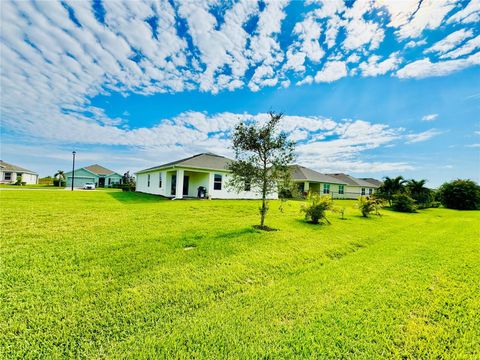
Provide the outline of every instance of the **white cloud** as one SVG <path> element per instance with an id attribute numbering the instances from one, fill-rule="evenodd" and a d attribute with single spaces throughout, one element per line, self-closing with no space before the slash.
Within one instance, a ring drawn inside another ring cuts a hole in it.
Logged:
<path id="1" fill-rule="evenodd" d="M 473 36 L 473 31 L 469 30 L 461 29 L 450 34 L 443 39 L 439 41 L 429 48 L 423 52 L 428 53 L 437 52 L 443 54 L 455 48 L 465 40 Z"/>
<path id="2" fill-rule="evenodd" d="M 425 45 L 427 44 L 427 41 L 425 39 L 421 39 L 423 40 L 415 41 L 412 40 L 405 44 L 405 48 L 413 48 Z"/>
<path id="3" fill-rule="evenodd" d="M 466 145 L 466 147 L 473 148 L 480 148 L 480 143 L 474 143 L 476 144 L 472 144 Z"/>
<path id="4" fill-rule="evenodd" d="M 447 23 L 466 23 L 464 24 L 472 23 L 476 23 L 480 21 L 480 0 L 471 0 L 466 7 L 452 15 L 447 21 Z"/>
<path id="5" fill-rule="evenodd" d="M 422 117 L 422 121 L 433 121 L 437 119 L 438 118 L 438 114 L 427 114 Z"/>
<path id="6" fill-rule="evenodd" d="M 423 78 L 433 76 L 443 76 L 466 68 L 470 66 L 480 64 L 480 53 L 475 53 L 465 59 L 449 60 L 448 61 L 432 62 L 428 59 L 418 60 L 408 64 L 396 72 L 396 76 L 400 78 Z"/>
<path id="7" fill-rule="evenodd" d="M 376 76 L 385 74 L 390 71 L 396 69 L 399 65 L 401 61 L 400 57 L 398 52 L 396 52 L 391 54 L 388 58 L 380 62 L 380 57 L 376 55 L 372 55 L 367 62 L 360 63 L 359 67 L 362 71 L 362 76 Z"/>
<path id="8" fill-rule="evenodd" d="M 422 142 L 430 139 L 441 134 L 442 134 L 442 132 L 435 129 L 432 129 L 416 134 L 411 134 L 404 136 L 407 140 L 407 144 Z"/>
<path id="9" fill-rule="evenodd" d="M 341 61 L 328 61 L 324 66 L 322 70 L 318 71 L 314 78 L 315 82 L 332 82 L 344 77 L 348 75 L 347 74 L 346 63 Z"/>
<path id="10" fill-rule="evenodd" d="M 480 36 L 478 36 L 474 38 L 469 40 L 464 44 L 456 49 L 453 50 L 441 56 L 440 57 L 440 58 L 445 59 L 455 59 L 459 57 L 467 55 L 480 48 Z"/>

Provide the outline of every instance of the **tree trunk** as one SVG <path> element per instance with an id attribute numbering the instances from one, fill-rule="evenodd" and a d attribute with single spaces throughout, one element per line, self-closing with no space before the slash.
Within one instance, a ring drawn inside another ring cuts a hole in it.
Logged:
<path id="1" fill-rule="evenodd" d="M 266 205 L 267 179 L 266 170 L 267 172 L 266 159 L 264 159 L 263 174 L 262 194 L 262 199 L 261 218 L 261 222 L 260 226 L 262 227 L 264 226 L 266 213 L 267 212 Z"/>

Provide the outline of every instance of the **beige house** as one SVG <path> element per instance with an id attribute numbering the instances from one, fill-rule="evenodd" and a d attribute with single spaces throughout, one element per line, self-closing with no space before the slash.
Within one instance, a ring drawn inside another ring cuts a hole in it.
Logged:
<path id="1" fill-rule="evenodd" d="M 17 177 L 21 177 L 21 182 L 28 184 L 38 184 L 38 174 L 30 170 L 23 168 L 19 166 L 4 162 L 4 161 L 0 160 L 0 184 L 13 184 L 17 181 Z"/>
<path id="2" fill-rule="evenodd" d="M 344 198 L 349 198 L 354 199 L 360 196 L 366 196 L 374 194 L 377 188 L 381 185 L 380 181 L 372 178 L 368 179 L 364 179 L 356 178 L 350 175 L 342 173 L 336 173 L 334 174 L 328 174 L 328 175 L 345 183 L 346 185 L 343 199 Z"/>
<path id="3" fill-rule="evenodd" d="M 298 165 L 290 165 L 290 171 L 292 180 L 298 187 L 300 193 L 316 192 L 325 195 L 330 195 L 333 197 L 338 197 L 337 195 L 344 195 L 347 183 L 328 175 L 320 173 L 316 171 L 306 167 Z"/>

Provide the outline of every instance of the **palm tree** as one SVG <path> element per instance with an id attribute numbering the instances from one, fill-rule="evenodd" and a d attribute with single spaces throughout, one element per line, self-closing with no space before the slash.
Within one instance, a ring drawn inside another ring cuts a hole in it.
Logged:
<path id="1" fill-rule="evenodd" d="M 421 179 L 423 180 L 416 180 L 412 179 L 407 182 L 406 188 L 410 196 L 420 204 L 425 205 L 431 201 L 431 190 L 425 186 L 427 180 Z"/>
<path id="2" fill-rule="evenodd" d="M 384 181 L 382 186 L 380 186 L 377 192 L 379 196 L 387 200 L 390 206 L 392 205 L 392 199 L 395 194 L 404 193 L 405 189 L 404 185 L 406 182 L 401 175 L 394 178 L 386 177 L 385 176 Z"/>
<path id="3" fill-rule="evenodd" d="M 60 170 L 58 170 L 56 174 L 55 172 L 54 178 L 57 178 L 59 180 L 58 185 L 60 188 L 61 186 L 61 182 L 65 180 L 65 176 L 64 171 Z"/>

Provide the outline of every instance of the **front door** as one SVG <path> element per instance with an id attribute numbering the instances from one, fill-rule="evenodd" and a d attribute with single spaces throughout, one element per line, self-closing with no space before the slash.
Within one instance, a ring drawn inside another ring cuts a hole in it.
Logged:
<path id="1" fill-rule="evenodd" d="M 183 189 L 183 194 L 184 196 L 188 196 L 189 182 L 189 176 L 184 176 Z"/>
<path id="2" fill-rule="evenodd" d="M 99 179 L 99 187 L 103 187 L 101 188 L 105 187 L 105 178 L 101 177 Z"/>

